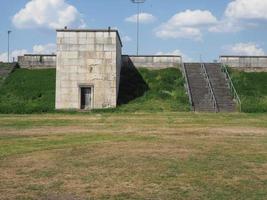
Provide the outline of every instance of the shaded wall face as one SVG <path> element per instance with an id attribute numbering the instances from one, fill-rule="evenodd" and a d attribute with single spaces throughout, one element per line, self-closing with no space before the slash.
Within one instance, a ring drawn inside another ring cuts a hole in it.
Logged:
<path id="1" fill-rule="evenodd" d="M 117 36 L 116 32 L 57 32 L 57 69 L 56 92 L 56 109 L 80 109 L 80 87 L 84 86 L 92 87 L 92 108 L 104 108 L 115 107 L 117 102 L 117 79 L 119 79 L 117 71 L 118 70 L 117 61 L 117 53 L 118 49 L 117 42 Z"/>
<path id="2" fill-rule="evenodd" d="M 56 68 L 56 55 L 26 55 L 22 56 L 19 56 L 18 59 L 19 66 L 22 68 L 33 69 L 43 69 L 52 68 Z"/>
<path id="3" fill-rule="evenodd" d="M 116 100 L 117 102 L 115 103 L 118 103 L 119 90 L 120 82 L 121 69 L 122 65 L 122 49 L 120 41 L 118 36 L 116 36 L 116 96 L 117 100 Z"/>
<path id="4" fill-rule="evenodd" d="M 137 56 L 133 56 L 123 55 L 122 58 L 123 64 L 124 66 L 128 64 L 127 63 L 131 62 L 135 67 L 140 68 L 159 69 L 170 68 L 175 67 L 175 68 L 180 66 L 182 62 L 182 58 L 179 56 L 141 56 L 143 55 Z"/>
<path id="5" fill-rule="evenodd" d="M 234 68 L 267 68 L 267 57 L 240 57 L 236 56 L 230 57 L 232 56 L 226 56 L 228 57 L 221 56 L 220 58 L 220 62 Z"/>

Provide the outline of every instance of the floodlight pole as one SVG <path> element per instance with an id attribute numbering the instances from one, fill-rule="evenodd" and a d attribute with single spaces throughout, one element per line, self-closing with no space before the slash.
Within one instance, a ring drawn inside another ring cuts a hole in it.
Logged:
<path id="1" fill-rule="evenodd" d="M 139 25 L 140 19 L 140 3 L 137 3 L 137 14 L 138 12 L 137 17 L 137 57 L 139 54 L 139 39 L 140 29 Z"/>
<path id="2" fill-rule="evenodd" d="M 132 2 L 137 4 L 137 47 L 136 54 L 139 55 L 139 40 L 140 36 L 139 38 L 140 34 L 140 4 L 145 2 L 145 0 L 132 0 Z"/>
<path id="3" fill-rule="evenodd" d="M 8 30 L 8 60 L 7 58 L 8 62 L 9 64 L 10 62 L 10 35 L 12 31 Z"/>

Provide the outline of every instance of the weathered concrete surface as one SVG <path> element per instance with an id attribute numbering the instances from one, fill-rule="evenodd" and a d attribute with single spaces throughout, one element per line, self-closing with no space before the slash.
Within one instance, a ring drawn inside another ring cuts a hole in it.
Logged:
<path id="1" fill-rule="evenodd" d="M 35 54 L 26 54 L 23 56 L 18 56 L 18 61 L 19 65 L 21 68 L 34 69 L 41 69 L 52 68 L 56 68 L 56 55 L 51 54 L 47 55 Z"/>
<path id="2" fill-rule="evenodd" d="M 96 109 L 105 108 L 116 107 L 117 103 L 117 97 L 119 89 L 119 85 L 121 62 L 121 41 L 118 32 L 114 30 L 62 30 L 57 30 L 57 64 L 56 87 L 56 109 L 80 109 L 80 86 L 89 86 L 93 89 L 92 100 L 92 108 Z"/>
<path id="3" fill-rule="evenodd" d="M 220 56 L 220 62 L 229 66 L 230 67 L 235 68 L 239 70 L 246 71 L 267 71 L 267 56 Z"/>
<path id="4" fill-rule="evenodd" d="M 140 68 L 140 67 L 144 68 L 155 69 L 160 69 L 173 67 L 175 68 L 181 66 L 182 61 L 182 57 L 181 56 L 165 55 L 142 55 L 138 56 L 128 55 L 124 55 L 122 56 L 123 66 L 125 66 L 129 65 L 129 63 L 134 65 L 136 68 Z"/>

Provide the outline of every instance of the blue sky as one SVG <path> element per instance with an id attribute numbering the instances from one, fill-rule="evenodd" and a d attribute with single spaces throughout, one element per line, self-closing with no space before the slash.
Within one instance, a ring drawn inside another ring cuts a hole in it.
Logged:
<path id="1" fill-rule="evenodd" d="M 267 51 L 266 34 L 267 36 L 267 0 L 156 0 L 148 0 L 141 5 L 140 26 L 140 54 L 182 54 L 186 60 L 191 60 L 198 61 L 201 55 L 203 60 L 210 61 L 217 59 L 219 55 L 223 54 L 246 55 L 264 55 Z M 50 53 L 55 51 L 56 34 L 55 29 L 64 27 L 66 25 L 71 28 L 106 28 L 110 26 L 118 29 L 124 44 L 123 51 L 124 54 L 135 54 L 136 50 L 136 20 L 135 16 L 137 12 L 136 6 L 129 0 L 26 0 L 0 0 L 0 10 L 1 14 L 0 23 L 0 60 L 6 60 L 7 42 L 7 30 L 12 30 L 11 39 L 11 47 L 12 57 L 25 53 Z"/>

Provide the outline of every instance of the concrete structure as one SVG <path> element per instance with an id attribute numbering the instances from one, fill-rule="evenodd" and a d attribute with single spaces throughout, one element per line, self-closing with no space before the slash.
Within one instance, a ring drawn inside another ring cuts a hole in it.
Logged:
<path id="1" fill-rule="evenodd" d="M 139 67 L 145 68 L 154 69 L 173 68 L 181 66 L 182 61 L 182 57 L 181 56 L 165 55 L 142 55 L 138 56 L 130 55 L 123 55 L 122 57 L 123 65 L 126 66 L 130 64 L 130 65 L 134 65 L 137 68 L 141 68 Z"/>
<path id="2" fill-rule="evenodd" d="M 141 55 L 137 56 L 133 55 L 122 55 L 122 61 L 125 67 L 130 61 L 136 68 L 144 67 L 142 68 L 156 69 L 160 69 L 180 66 L 182 62 L 182 57 L 180 56 L 166 55 Z M 23 56 L 19 56 L 18 58 L 18 62 L 22 69 L 23 68 L 33 69 L 52 68 L 56 68 L 56 55 L 48 55 L 26 54 Z"/>
<path id="3" fill-rule="evenodd" d="M 34 69 L 38 69 L 55 68 L 56 66 L 56 55 L 51 54 L 47 55 L 39 54 L 26 54 L 23 56 L 18 56 L 18 61 L 19 65 L 21 68 Z"/>
<path id="4" fill-rule="evenodd" d="M 245 71 L 267 71 L 267 56 L 220 56 L 220 62 L 229 66 L 230 67 Z"/>
<path id="5" fill-rule="evenodd" d="M 121 61 L 121 49 L 122 45 L 119 34 L 116 30 L 73 30 L 63 29 L 61 30 L 57 30 L 57 64 L 56 87 L 56 109 L 96 109 L 116 107 L 119 88 Z"/>

